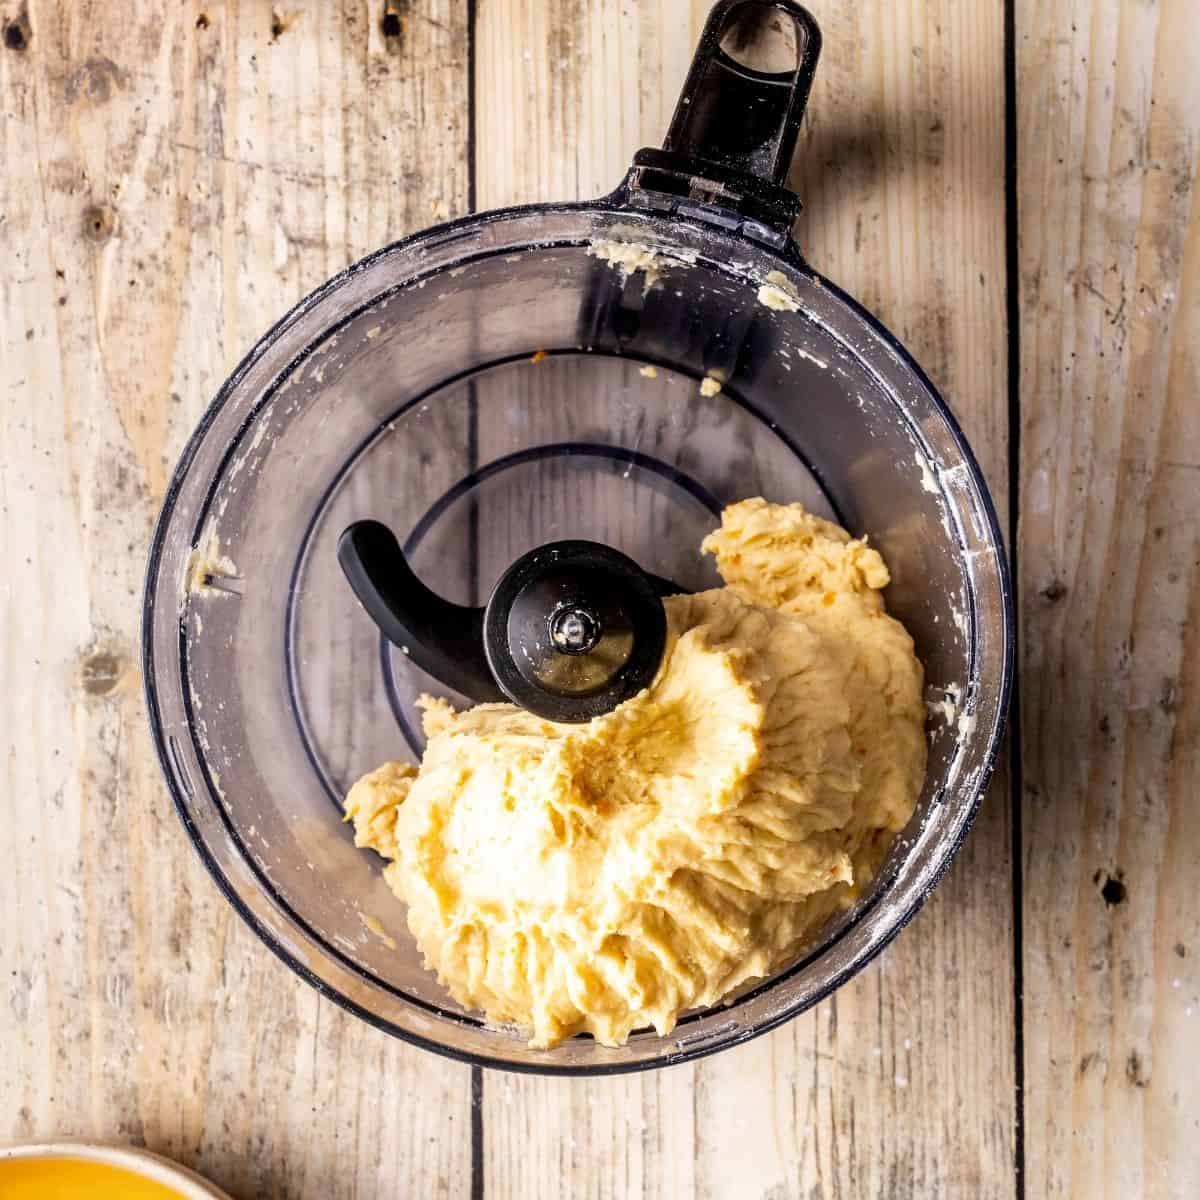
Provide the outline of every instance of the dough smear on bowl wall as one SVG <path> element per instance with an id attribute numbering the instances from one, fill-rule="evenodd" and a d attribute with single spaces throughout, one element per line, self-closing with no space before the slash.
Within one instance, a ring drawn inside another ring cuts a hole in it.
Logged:
<path id="1" fill-rule="evenodd" d="M 662 667 L 650 688 L 587 724 L 556 724 L 509 704 L 485 704 L 459 712 L 435 698 L 424 701 L 428 746 L 420 766 L 390 762 L 358 781 L 345 799 L 358 844 L 388 857 L 386 881 L 408 907 L 408 924 L 428 965 L 460 1004 L 482 1011 L 491 1023 L 518 1025 L 533 1047 L 551 1047 L 579 1032 L 618 1046 L 640 1027 L 668 1034 L 684 1010 L 712 1005 L 743 984 L 786 966 L 829 918 L 854 902 L 871 882 L 893 838 L 909 821 L 921 791 L 926 761 L 922 669 L 905 628 L 887 614 L 881 592 L 890 579 L 879 552 L 801 507 L 751 499 L 732 505 L 705 543 L 727 587 L 667 598 L 668 644 Z"/>

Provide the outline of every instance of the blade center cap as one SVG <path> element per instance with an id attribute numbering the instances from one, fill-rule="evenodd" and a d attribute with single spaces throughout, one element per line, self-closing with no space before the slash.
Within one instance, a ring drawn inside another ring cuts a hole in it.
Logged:
<path id="1" fill-rule="evenodd" d="M 569 655 L 583 655 L 593 650 L 600 641 L 603 631 L 598 621 L 588 610 L 577 605 L 569 604 L 561 607 L 552 614 L 549 624 L 550 638 L 555 648 L 561 653 Z"/>

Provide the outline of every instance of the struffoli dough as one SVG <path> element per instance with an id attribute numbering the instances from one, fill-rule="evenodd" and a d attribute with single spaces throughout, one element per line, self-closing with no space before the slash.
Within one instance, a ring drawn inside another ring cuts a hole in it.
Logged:
<path id="1" fill-rule="evenodd" d="M 499 1024 L 518 1025 L 534 1047 L 549 1047 L 583 1031 L 612 1046 L 649 1025 L 665 1036 L 683 1011 L 716 1003 L 743 984 L 781 968 L 872 880 L 891 841 L 912 815 L 925 772 L 923 674 L 907 631 L 884 611 L 887 568 L 877 550 L 801 508 L 751 499 L 726 508 L 720 528 L 703 541 L 728 586 L 667 601 L 669 644 L 656 682 L 616 710 L 584 725 L 556 725 L 509 705 L 488 704 L 457 713 L 443 701 L 424 700 L 428 746 L 420 767 L 390 762 L 354 784 L 344 804 L 357 841 L 390 859 L 384 877 L 408 908 L 408 923 L 426 962 L 457 1001 Z"/>

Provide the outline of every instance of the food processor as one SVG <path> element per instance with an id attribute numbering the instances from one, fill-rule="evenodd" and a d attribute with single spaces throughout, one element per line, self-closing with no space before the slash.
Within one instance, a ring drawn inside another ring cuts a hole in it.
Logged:
<path id="1" fill-rule="evenodd" d="M 790 232 L 800 201 L 783 186 L 821 47 L 817 23 L 791 0 L 721 0 L 711 12 L 663 148 L 641 151 L 615 192 L 594 202 L 519 207 L 469 216 L 409 237 L 353 265 L 296 306 L 249 353 L 213 400 L 174 472 L 153 541 L 145 595 L 143 653 L 149 715 L 163 770 L 187 832 L 222 891 L 268 946 L 323 994 L 382 1029 L 436 1051 L 490 1066 L 555 1073 L 598 1073 L 662 1066 L 734 1045 L 808 1008 L 862 968 L 910 918 L 944 872 L 972 821 L 1000 746 L 1013 668 L 1013 609 L 998 521 L 978 466 L 953 416 L 909 355 L 867 312 L 806 264 Z M 790 966 L 714 1008 L 683 1014 L 670 1036 L 638 1031 L 620 1048 L 578 1037 L 547 1050 L 458 1006 L 426 969 L 373 853 L 356 849 L 340 803 L 354 780 L 388 760 L 418 761 L 424 745 L 416 699 L 426 692 L 460 705 L 503 697 L 559 720 L 585 720 L 642 687 L 661 657 L 661 595 L 720 585 L 698 547 L 726 504 L 751 496 L 802 504 L 876 545 L 892 570 L 886 604 L 914 636 L 931 708 L 928 776 L 915 813 L 870 889 Z"/>

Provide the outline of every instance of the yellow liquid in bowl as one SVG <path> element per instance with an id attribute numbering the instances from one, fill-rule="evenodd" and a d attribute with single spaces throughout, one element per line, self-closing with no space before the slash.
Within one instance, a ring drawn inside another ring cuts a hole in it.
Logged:
<path id="1" fill-rule="evenodd" d="M 0 1160 L 0 1196 L 5 1200 L 179 1200 L 181 1193 L 162 1184 L 145 1179 L 120 1167 L 67 1157 L 31 1157 Z"/>

